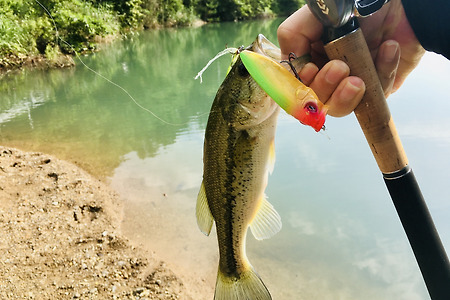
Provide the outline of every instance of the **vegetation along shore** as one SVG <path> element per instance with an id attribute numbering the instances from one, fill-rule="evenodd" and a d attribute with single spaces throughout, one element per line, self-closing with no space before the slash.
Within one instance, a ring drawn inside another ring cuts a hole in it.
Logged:
<path id="1" fill-rule="evenodd" d="M 73 54 L 78 53 L 84 53 L 97 50 L 100 43 L 112 40 L 147 29 L 152 29 L 164 27 L 189 26 L 200 23 L 211 22 L 236 21 L 275 16 L 288 15 L 304 4 L 304 0 L 229 0 L 223 1 L 213 0 L 58 0 L 1 0 L 0 13 L 0 71 L 20 68 L 24 66 L 41 67 L 64 67 L 73 65 Z"/>

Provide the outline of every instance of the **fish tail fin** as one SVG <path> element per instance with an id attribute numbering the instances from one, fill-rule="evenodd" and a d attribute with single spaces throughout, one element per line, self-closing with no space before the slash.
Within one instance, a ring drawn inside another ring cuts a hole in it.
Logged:
<path id="1" fill-rule="evenodd" d="M 272 298 L 267 288 L 259 276 L 251 266 L 247 271 L 241 273 L 239 277 L 232 276 L 228 276 L 220 271 L 219 268 L 217 279 L 214 300 L 271 300 Z"/>

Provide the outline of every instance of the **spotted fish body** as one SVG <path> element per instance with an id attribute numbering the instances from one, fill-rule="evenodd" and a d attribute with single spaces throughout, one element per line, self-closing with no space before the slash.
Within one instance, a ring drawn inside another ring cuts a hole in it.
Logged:
<path id="1" fill-rule="evenodd" d="M 219 250 L 219 266 L 214 300 L 228 299 L 238 300 L 261 300 L 272 299 L 264 284 L 248 261 L 245 250 L 246 234 L 249 226 L 256 239 L 269 238 L 281 229 L 281 221 L 279 215 L 265 198 L 264 191 L 267 184 L 268 173 L 272 171 L 274 160 L 274 139 L 279 107 L 258 85 L 250 76 L 238 57 L 218 91 L 212 106 L 205 133 L 204 152 L 204 168 L 203 181 L 198 197 L 196 210 L 198 226 L 208 236 L 215 220 Z M 261 35 L 257 39 L 247 50 L 253 51 L 272 56 L 279 55 L 279 50 Z"/>

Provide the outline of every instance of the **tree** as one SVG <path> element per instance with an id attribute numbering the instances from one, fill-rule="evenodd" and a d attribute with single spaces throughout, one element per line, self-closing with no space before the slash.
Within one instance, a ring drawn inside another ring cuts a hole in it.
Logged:
<path id="1" fill-rule="evenodd" d="M 272 2 L 272 4 L 271 9 L 278 15 L 287 16 L 293 13 L 297 10 L 302 6 L 306 4 L 305 0 L 276 0 Z"/>

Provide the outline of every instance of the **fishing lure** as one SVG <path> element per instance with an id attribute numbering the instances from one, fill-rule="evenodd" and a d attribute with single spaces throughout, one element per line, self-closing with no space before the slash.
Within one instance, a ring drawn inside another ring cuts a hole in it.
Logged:
<path id="1" fill-rule="evenodd" d="M 284 110 L 305 125 L 311 126 L 317 132 L 324 128 L 325 119 L 328 107 L 321 102 L 313 90 L 305 85 L 298 79 L 294 76 L 278 62 L 266 56 L 250 51 L 245 50 L 240 53 L 241 60 L 252 77 L 269 96 Z"/>

